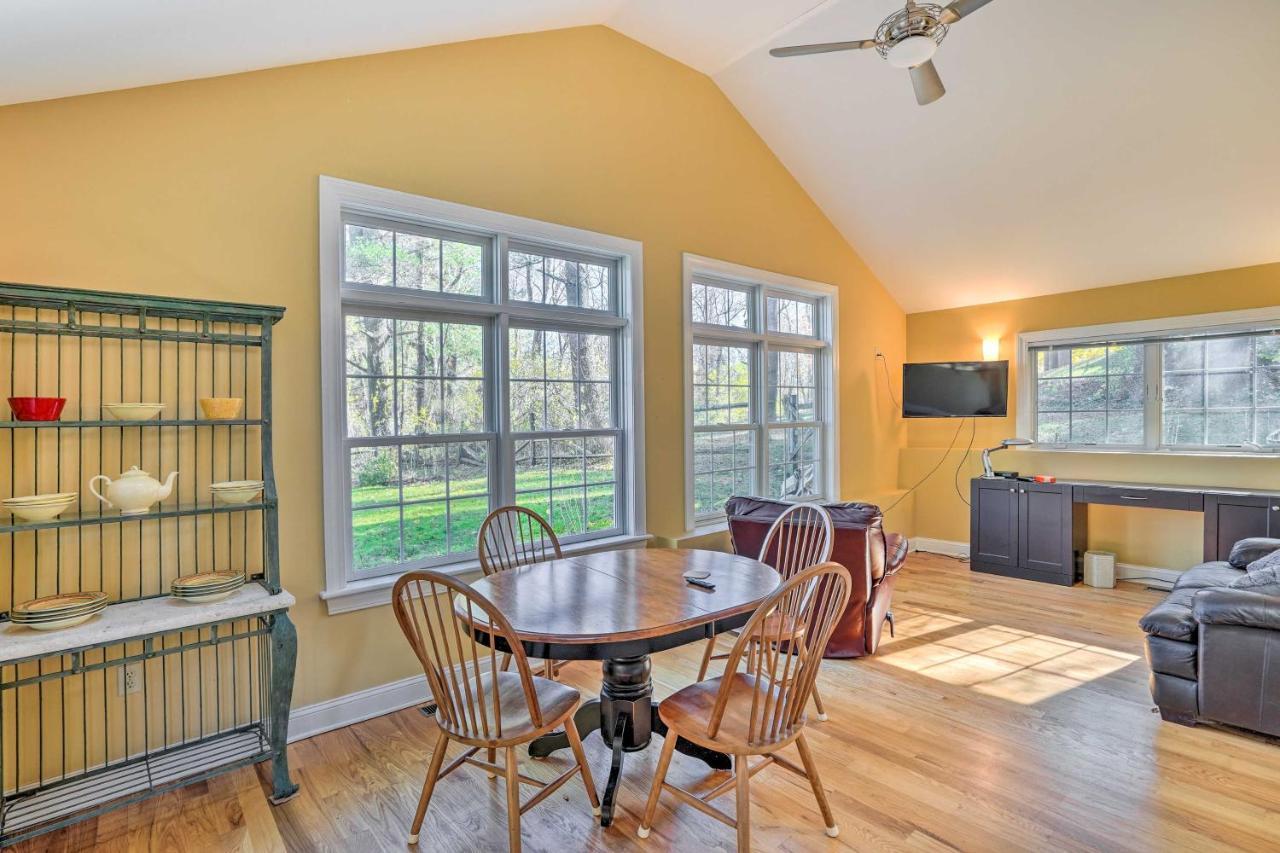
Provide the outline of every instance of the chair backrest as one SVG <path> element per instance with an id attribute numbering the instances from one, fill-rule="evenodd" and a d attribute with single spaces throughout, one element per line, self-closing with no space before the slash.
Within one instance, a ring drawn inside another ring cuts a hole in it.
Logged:
<path id="1" fill-rule="evenodd" d="M 762 544 L 758 559 L 776 569 L 785 580 L 810 567 L 830 560 L 834 541 L 834 530 L 830 513 L 820 505 L 811 503 L 802 503 L 790 506 L 773 522 Z"/>
<path id="2" fill-rule="evenodd" d="M 392 604 L 398 623 L 422 665 L 438 709 L 438 717 L 447 730 L 472 739 L 498 740 L 504 736 L 499 692 L 496 688 L 499 673 L 497 639 L 505 640 L 522 684 L 529 717 L 536 726 L 542 726 L 542 714 L 523 646 L 519 643 L 508 621 L 491 602 L 467 584 L 440 573 L 423 570 L 404 573 L 393 587 Z M 482 631 L 488 638 L 487 650 L 474 641 L 472 631 Z M 466 617 L 461 619 L 454 607 Z"/>
<path id="3" fill-rule="evenodd" d="M 494 510 L 484 520 L 479 530 L 477 548 L 481 567 L 485 576 L 531 563 L 562 557 L 562 552 L 557 536 L 543 517 L 533 510 L 518 506 L 505 506 Z"/>
<path id="4" fill-rule="evenodd" d="M 848 600 L 852 583 L 848 570 L 836 563 L 826 562 L 800 571 L 787 580 L 761 604 L 742 630 L 728 658 L 725 673 L 737 673 L 746 655 L 744 674 L 752 681 L 747 736 L 750 745 L 765 745 L 789 738 L 800 725 L 822 661 L 822 652 Z M 724 676 L 708 724 L 707 737 L 716 737 L 737 677 Z M 736 702 L 748 701 L 739 691 Z"/>

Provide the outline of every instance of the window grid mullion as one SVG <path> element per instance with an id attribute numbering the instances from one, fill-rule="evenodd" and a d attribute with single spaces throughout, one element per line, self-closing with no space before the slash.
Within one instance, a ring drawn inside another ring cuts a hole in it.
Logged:
<path id="1" fill-rule="evenodd" d="M 757 345 L 757 368 L 761 379 L 756 384 L 756 399 L 762 414 L 757 423 L 756 456 L 756 490 L 758 494 L 767 495 L 768 489 L 768 447 L 769 411 L 767 386 L 769 382 L 767 362 L 769 346 L 767 341 L 763 340 Z M 757 314 L 763 320 L 763 306 Z"/>
<path id="2" fill-rule="evenodd" d="M 1164 443 L 1163 430 L 1163 400 L 1164 396 L 1163 373 L 1163 353 L 1160 343 L 1147 343 L 1144 347 L 1144 386 L 1147 390 L 1148 396 L 1144 403 L 1144 445 L 1147 449 L 1156 450 Z"/>

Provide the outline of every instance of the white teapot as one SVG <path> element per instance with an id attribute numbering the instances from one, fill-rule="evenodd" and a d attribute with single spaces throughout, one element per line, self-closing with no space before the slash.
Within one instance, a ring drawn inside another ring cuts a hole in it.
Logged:
<path id="1" fill-rule="evenodd" d="M 174 481 L 178 475 L 178 471 L 171 472 L 166 481 L 162 483 L 134 465 L 114 481 L 101 473 L 89 480 L 89 489 L 97 498 L 108 506 L 118 509 L 121 515 L 136 515 L 148 513 L 151 505 L 168 497 L 171 493 Z M 94 484 L 100 480 L 106 481 L 105 496 L 96 489 Z"/>

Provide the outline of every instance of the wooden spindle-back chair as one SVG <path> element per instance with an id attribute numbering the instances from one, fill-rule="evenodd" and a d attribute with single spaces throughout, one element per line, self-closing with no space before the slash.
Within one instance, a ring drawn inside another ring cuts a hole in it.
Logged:
<path id="1" fill-rule="evenodd" d="M 550 795 L 576 773 L 581 773 L 593 811 L 599 815 L 599 804 L 578 733 L 571 718 L 580 701 L 580 693 L 572 687 L 533 675 L 523 648 L 506 618 L 482 595 L 463 582 L 437 572 L 417 571 L 400 576 L 393 589 L 392 604 L 398 623 L 423 668 L 435 703 L 439 730 L 408 842 L 416 844 L 436 782 L 466 762 L 482 768 L 490 775 L 502 774 L 506 781 L 510 848 L 520 850 L 520 815 Z M 577 764 L 546 785 L 518 773 L 516 747 L 562 726 L 566 730 Z M 511 651 L 514 671 L 504 671 L 498 664 L 497 641 L 503 641 Z M 449 740 L 465 744 L 468 748 L 441 771 Z M 540 786 L 540 791 L 521 807 L 518 787 L 523 783 Z M 505 767 L 495 764 L 498 749 L 505 749 Z M 473 631 L 484 636 L 488 648 L 473 641 Z M 474 757 L 481 748 L 487 750 L 487 762 Z"/>
<path id="2" fill-rule="evenodd" d="M 528 564 L 562 557 L 561 547 L 555 532 L 543 517 L 532 509 L 513 505 L 496 508 L 483 520 L 478 536 L 478 552 L 481 569 L 486 576 Z"/>
<path id="3" fill-rule="evenodd" d="M 829 561 L 794 574 L 758 608 L 736 639 L 724 676 L 685 687 L 658 705 L 660 717 L 669 727 L 639 833 L 642 838 L 648 835 L 663 790 L 737 829 L 739 851 L 749 851 L 749 778 L 769 764 L 777 764 L 809 780 L 831 838 L 839 834 L 803 732 L 806 705 L 812 693 L 822 661 L 821 654 L 847 604 L 851 590 L 851 577 L 844 567 Z M 734 776 L 700 796 L 664 782 L 678 736 L 708 748 L 734 755 Z M 709 804 L 732 787 L 736 788 L 737 810 L 736 820 Z M 778 755 L 779 751 L 794 742 L 801 760 L 801 767 Z M 751 767 L 749 759 L 758 754 L 767 758 Z M 794 632 L 793 625 L 809 626 L 805 632 Z"/>
<path id="4" fill-rule="evenodd" d="M 525 507 L 510 505 L 494 509 L 482 522 L 477 539 L 477 550 L 482 571 L 486 576 L 532 563 L 559 558 L 563 556 L 558 538 L 548 522 L 534 510 Z M 547 660 L 543 662 L 543 676 L 554 679 L 564 662 Z M 506 670 L 511 662 L 504 656 L 501 669 Z"/>
<path id="5" fill-rule="evenodd" d="M 758 559 L 776 569 L 785 581 L 800 571 L 829 560 L 834 544 L 834 526 L 829 512 L 817 503 L 793 504 L 775 520 L 768 531 L 761 546 Z M 715 655 L 717 637 L 708 638 L 697 680 L 705 680 L 711 660 L 726 659 L 728 655 Z M 813 694 L 819 720 L 824 721 L 827 717 L 820 696 L 815 689 Z"/>

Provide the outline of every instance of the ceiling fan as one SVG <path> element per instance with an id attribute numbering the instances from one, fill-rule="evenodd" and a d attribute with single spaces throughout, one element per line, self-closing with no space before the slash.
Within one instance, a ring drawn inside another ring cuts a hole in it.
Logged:
<path id="1" fill-rule="evenodd" d="M 938 100 L 946 91 L 931 58 L 947 34 L 949 26 L 986 5 L 992 0 L 954 0 L 948 6 L 906 0 L 906 6 L 883 19 L 872 39 L 793 46 L 771 49 L 770 54 L 775 57 L 786 57 L 851 50 L 875 48 L 892 66 L 909 70 L 917 101 L 922 106 Z"/>

